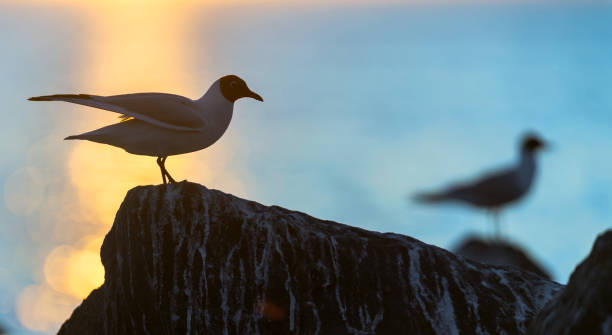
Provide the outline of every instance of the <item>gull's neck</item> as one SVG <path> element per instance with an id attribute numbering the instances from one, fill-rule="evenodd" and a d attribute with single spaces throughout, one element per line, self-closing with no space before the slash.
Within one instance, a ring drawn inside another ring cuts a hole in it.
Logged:
<path id="1" fill-rule="evenodd" d="M 220 83 L 218 79 L 211 86 L 205 94 L 199 99 L 194 101 L 199 108 L 201 117 L 202 117 L 207 125 L 207 135 L 220 137 L 225 131 L 231 122 L 234 104 L 224 97 L 220 89 Z"/>
<path id="2" fill-rule="evenodd" d="M 535 166 L 535 152 L 533 151 L 525 150 L 521 150 L 521 154 L 520 165 L 523 166 L 527 165 L 536 167 Z"/>
<path id="3" fill-rule="evenodd" d="M 200 98 L 194 101 L 198 105 L 206 112 L 213 111 L 227 113 L 231 114 L 233 110 L 233 106 L 234 104 L 225 98 L 221 92 L 219 79 L 211 85 L 211 86 L 204 95 Z"/>
<path id="4" fill-rule="evenodd" d="M 536 171 L 535 151 L 521 150 L 521 155 L 520 160 L 517 171 L 518 173 L 518 177 L 521 183 L 525 187 L 529 187 L 532 181 Z"/>
<path id="5" fill-rule="evenodd" d="M 222 98 L 226 100 L 223 96 L 220 89 L 220 80 L 216 80 L 205 93 L 203 96 L 196 100 L 194 101 L 199 104 L 203 104 L 212 99 L 213 100 L 219 100 L 219 98 Z"/>

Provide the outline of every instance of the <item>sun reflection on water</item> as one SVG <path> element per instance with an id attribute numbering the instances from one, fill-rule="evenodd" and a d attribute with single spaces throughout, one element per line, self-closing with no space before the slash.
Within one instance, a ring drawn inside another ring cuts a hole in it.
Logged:
<path id="1" fill-rule="evenodd" d="M 77 243 L 61 244 L 50 251 L 44 262 L 44 282 L 24 288 L 17 300 L 17 314 L 23 325 L 32 330 L 52 332 L 66 319 L 77 304 L 104 281 L 104 270 L 100 261 L 99 251 L 104 236 L 112 224 L 116 212 L 127 191 L 137 185 L 161 183 L 161 175 L 153 157 L 133 156 L 120 149 L 88 142 L 71 141 L 62 144 L 73 146 L 66 163 L 67 175 L 75 189 L 79 208 L 93 224 L 101 227 L 92 235 L 83 236 Z M 204 88 L 191 86 L 188 68 L 190 49 L 186 39 L 189 18 L 188 1 L 108 1 L 93 4 L 85 9 L 91 25 L 90 41 L 84 46 L 82 58 L 85 65 L 81 85 L 84 93 L 107 95 L 126 93 L 159 91 L 187 95 L 194 92 L 203 93 Z M 80 107 L 83 111 L 76 120 L 62 120 L 74 126 L 75 133 L 88 131 L 118 121 L 117 114 Z M 183 180 L 195 167 L 202 166 L 202 162 L 195 162 L 197 156 L 183 155 L 169 158 L 167 168 L 177 180 Z M 199 169 L 197 178 L 207 180 L 206 169 Z M 20 208 L 17 200 L 13 207 Z"/>
<path id="2" fill-rule="evenodd" d="M 104 281 L 104 269 L 99 263 L 99 249 L 102 242 L 102 238 L 98 236 L 92 236 L 84 238 L 84 242 L 80 247 L 76 247 L 69 245 L 62 245 L 52 250 L 45 260 L 44 269 L 44 273 L 47 284 L 55 290 L 82 299 L 86 298 L 93 288 L 99 287 Z"/>

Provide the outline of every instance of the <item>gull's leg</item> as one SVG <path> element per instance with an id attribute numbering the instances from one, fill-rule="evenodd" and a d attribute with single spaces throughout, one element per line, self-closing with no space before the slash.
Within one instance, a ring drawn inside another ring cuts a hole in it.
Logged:
<path id="1" fill-rule="evenodd" d="M 162 159 L 162 157 L 158 157 L 157 159 L 157 163 L 160 168 L 163 180 L 163 183 L 166 184 L 166 178 L 164 165 Z"/>
<path id="2" fill-rule="evenodd" d="M 500 229 L 500 214 L 499 210 L 493 210 L 492 213 L 493 220 L 494 226 L 494 236 L 496 240 L 500 240 L 501 236 Z"/>
<path id="3" fill-rule="evenodd" d="M 174 183 L 176 182 L 171 176 L 165 167 L 165 162 L 167 158 L 167 156 L 166 156 L 162 158 L 161 161 L 163 168 L 164 171 L 166 176 L 167 176 L 170 183 Z"/>

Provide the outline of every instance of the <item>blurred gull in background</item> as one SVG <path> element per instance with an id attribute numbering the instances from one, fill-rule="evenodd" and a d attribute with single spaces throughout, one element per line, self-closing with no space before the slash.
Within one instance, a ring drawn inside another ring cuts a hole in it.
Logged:
<path id="1" fill-rule="evenodd" d="M 535 156 L 538 151 L 547 147 L 546 143 L 533 133 L 524 136 L 520 146 L 520 157 L 518 162 L 515 166 L 488 174 L 471 182 L 455 185 L 441 191 L 428 193 L 420 193 L 415 196 L 415 200 L 424 203 L 459 202 L 468 204 L 488 211 L 494 216 L 495 234 L 499 238 L 499 212 L 506 206 L 519 200 L 530 190 L 536 171 L 536 161 Z"/>
<path id="2" fill-rule="evenodd" d="M 30 101 L 64 101 L 102 109 L 122 114 L 122 122 L 82 134 L 67 137 L 68 140 L 74 139 L 87 140 L 119 147 L 130 153 L 138 155 L 156 156 L 164 184 L 167 177 L 170 182 L 175 182 L 165 167 L 166 156 L 177 155 L 197 151 L 208 147 L 213 144 L 221 137 L 228 127 L 232 117 L 234 101 L 246 96 L 263 102 L 262 97 L 250 90 L 244 80 L 234 75 L 219 78 L 200 99 L 194 100 L 178 95 L 162 93 L 143 93 L 108 96 L 100 96 L 84 94 L 62 94 L 46 96 L 32 97 Z"/>

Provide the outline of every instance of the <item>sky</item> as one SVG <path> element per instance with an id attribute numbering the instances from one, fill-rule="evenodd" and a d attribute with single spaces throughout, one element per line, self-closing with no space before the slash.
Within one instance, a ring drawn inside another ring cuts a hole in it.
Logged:
<path id="1" fill-rule="evenodd" d="M 146 12 L 141 1 L 77 2 L 68 0 L 0 2 L 0 97 L 3 101 L 0 170 L 0 322 L 15 333 L 54 333 L 84 296 L 104 281 L 98 249 L 126 192 L 132 187 L 162 182 L 154 158 L 133 156 L 119 149 L 86 142 L 63 142 L 62 138 L 118 121 L 115 114 L 64 103 L 36 103 L 25 101 L 30 96 L 59 93 L 90 93 L 103 95 L 155 91 L 200 97 L 214 80 L 225 74 L 239 74 L 266 102 L 239 100 L 229 129 L 219 142 L 200 152 L 168 158 L 167 167 L 177 180 L 185 179 L 268 205 L 277 205 L 370 230 L 405 234 L 449 250 L 468 234 L 492 235 L 489 216 L 462 206 L 423 207 L 408 200 L 417 191 L 435 189 L 515 162 L 520 135 L 533 130 L 553 144 L 553 149 L 539 156 L 537 181 L 526 199 L 502 214 L 502 232 L 507 239 L 525 247 L 564 284 L 576 265 L 587 255 L 596 236 L 607 229 L 612 211 L 612 132 L 612 66 L 612 6 L 601 3 L 460 2 L 433 5 L 385 3 L 353 5 L 345 1 L 310 6 L 298 1 L 287 4 L 272 1 L 257 5 L 162 1 L 148 2 Z"/>

